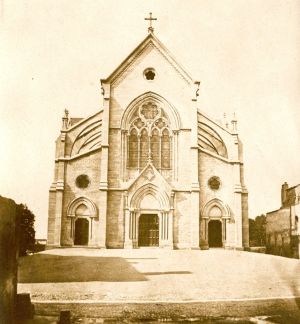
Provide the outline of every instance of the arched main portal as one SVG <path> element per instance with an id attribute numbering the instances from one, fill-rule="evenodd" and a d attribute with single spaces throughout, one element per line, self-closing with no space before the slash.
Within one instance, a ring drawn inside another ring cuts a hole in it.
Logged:
<path id="1" fill-rule="evenodd" d="M 220 220 L 210 220 L 208 224 L 208 241 L 209 247 L 221 247 L 223 246 L 222 241 L 222 224 Z"/>
<path id="2" fill-rule="evenodd" d="M 165 191 L 161 190 L 153 184 L 148 184 L 138 188 L 128 202 L 129 207 L 125 212 L 125 241 L 124 246 L 130 248 L 134 248 L 147 246 L 158 247 L 168 247 L 173 248 L 173 211 L 170 207 L 170 199 Z"/>
<path id="3" fill-rule="evenodd" d="M 88 245 L 89 231 L 89 221 L 85 218 L 77 218 L 75 222 L 74 245 Z"/>
<path id="4" fill-rule="evenodd" d="M 159 218 L 157 214 L 142 214 L 139 218 L 138 242 L 138 246 L 141 247 L 149 246 L 150 247 L 158 247 L 159 245 Z"/>

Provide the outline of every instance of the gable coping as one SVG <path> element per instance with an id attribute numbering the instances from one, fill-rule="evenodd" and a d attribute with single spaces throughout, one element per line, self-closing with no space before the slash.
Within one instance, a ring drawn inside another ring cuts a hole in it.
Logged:
<path id="1" fill-rule="evenodd" d="M 119 76 L 131 66 L 136 59 L 142 54 L 143 50 L 147 48 L 151 44 L 160 52 L 175 69 L 182 77 L 188 84 L 194 84 L 193 80 L 190 76 L 180 64 L 176 61 L 174 57 L 170 52 L 157 37 L 150 33 L 121 63 L 106 79 L 101 79 L 102 82 L 109 82 L 113 83 L 117 78 Z"/>

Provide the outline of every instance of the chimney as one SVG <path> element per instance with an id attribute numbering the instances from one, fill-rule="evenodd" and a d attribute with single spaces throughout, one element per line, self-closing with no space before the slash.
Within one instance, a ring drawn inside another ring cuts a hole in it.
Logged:
<path id="1" fill-rule="evenodd" d="M 282 186 L 281 191 L 281 202 L 282 206 L 285 206 L 286 201 L 287 197 L 287 190 L 289 187 L 286 181 Z"/>

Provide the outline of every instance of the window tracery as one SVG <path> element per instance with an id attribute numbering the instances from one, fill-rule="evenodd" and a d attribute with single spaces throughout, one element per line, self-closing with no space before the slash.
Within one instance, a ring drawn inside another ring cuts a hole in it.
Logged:
<path id="1" fill-rule="evenodd" d="M 171 169 L 171 152 L 172 134 L 169 126 L 169 122 L 163 110 L 153 101 L 148 101 L 137 108 L 134 114 L 133 114 L 128 133 L 128 167 L 141 169 L 145 167 L 148 161 L 151 160 L 154 165 L 157 169 Z"/>

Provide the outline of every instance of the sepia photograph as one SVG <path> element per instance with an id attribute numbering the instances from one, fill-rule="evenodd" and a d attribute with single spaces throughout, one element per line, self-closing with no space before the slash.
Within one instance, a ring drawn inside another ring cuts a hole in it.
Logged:
<path id="1" fill-rule="evenodd" d="M 0 193 L 0 324 L 181 323 L 300 323 L 300 129 L 300 0 L 81 0 L 0 0 Z"/>

